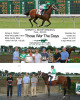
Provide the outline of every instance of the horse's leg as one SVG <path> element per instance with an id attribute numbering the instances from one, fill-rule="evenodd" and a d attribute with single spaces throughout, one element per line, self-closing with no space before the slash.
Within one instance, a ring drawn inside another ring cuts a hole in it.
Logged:
<path id="1" fill-rule="evenodd" d="M 32 21 L 31 23 L 32 18 L 29 19 L 29 20 L 32 26 L 33 27 Z"/>
<path id="2" fill-rule="evenodd" d="M 46 20 L 43 20 L 41 25 L 39 27 L 43 26 L 45 21 Z"/>
<path id="3" fill-rule="evenodd" d="M 36 27 L 39 27 L 38 23 L 35 21 L 39 18 L 38 17 L 34 17 L 36 18 L 32 21 L 38 26 Z"/>
<path id="4" fill-rule="evenodd" d="M 64 94 L 63 99 L 65 98 L 66 93 L 66 89 L 64 88 L 63 92 L 64 90 Z"/>
<path id="5" fill-rule="evenodd" d="M 70 99 L 70 92 L 68 88 L 68 96 Z"/>
<path id="6" fill-rule="evenodd" d="M 50 23 L 47 25 L 44 26 L 47 27 L 51 24 L 51 23 L 49 19 L 47 21 Z"/>
<path id="7" fill-rule="evenodd" d="M 48 92 L 48 96 L 50 96 L 50 87 L 51 86 L 47 85 Z"/>

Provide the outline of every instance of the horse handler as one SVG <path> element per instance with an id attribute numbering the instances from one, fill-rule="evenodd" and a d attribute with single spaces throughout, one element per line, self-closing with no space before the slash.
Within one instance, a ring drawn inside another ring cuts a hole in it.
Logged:
<path id="1" fill-rule="evenodd" d="M 31 80 L 31 93 L 32 97 L 35 96 L 36 96 L 36 91 L 37 79 L 33 73 Z"/>

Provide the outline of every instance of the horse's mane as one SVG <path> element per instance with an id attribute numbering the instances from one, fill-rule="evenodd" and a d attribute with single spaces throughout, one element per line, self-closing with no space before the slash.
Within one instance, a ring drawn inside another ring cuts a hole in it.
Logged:
<path id="1" fill-rule="evenodd" d="M 42 75 L 43 73 L 43 79 L 44 77 L 49 78 L 48 74 L 47 74 L 43 72 Z"/>
<path id="2" fill-rule="evenodd" d="M 43 72 L 44 75 L 48 75 L 48 74 Z"/>
<path id="3" fill-rule="evenodd" d="M 48 9 L 52 6 L 51 4 Z"/>
<path id="4" fill-rule="evenodd" d="M 47 9 L 45 13 L 49 10 L 52 5 L 50 5 L 48 9 Z"/>

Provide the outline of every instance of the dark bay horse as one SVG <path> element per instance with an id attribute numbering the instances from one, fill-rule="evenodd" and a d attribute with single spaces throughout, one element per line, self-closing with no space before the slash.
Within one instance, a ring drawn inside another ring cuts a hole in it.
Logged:
<path id="1" fill-rule="evenodd" d="M 52 86 L 60 84 L 62 86 L 64 93 L 63 99 L 64 98 L 65 98 L 66 93 L 67 89 L 70 90 L 71 85 L 71 81 L 70 77 L 58 76 L 58 79 L 53 81 L 52 82 Z M 50 96 L 50 81 L 48 81 L 49 77 L 48 74 L 47 74 L 40 72 L 38 73 L 39 77 L 42 77 L 45 83 L 45 85 L 47 85 L 48 92 L 48 96 Z"/>
<path id="2" fill-rule="evenodd" d="M 75 52 L 75 48 L 71 48 L 67 50 L 66 50 L 69 54 L 69 58 L 72 50 L 73 51 Z"/>
<path id="3" fill-rule="evenodd" d="M 50 6 L 46 12 L 44 12 L 44 14 L 42 16 L 38 14 L 37 13 L 37 9 L 32 9 L 32 10 L 25 13 L 25 15 L 28 15 L 26 16 L 30 15 L 30 19 L 29 20 L 33 28 L 33 23 L 30 21 L 33 20 L 33 22 L 38 26 L 36 27 L 40 26 L 39 27 L 44 25 L 45 21 L 48 21 L 50 23 L 44 27 L 46 27 L 50 25 L 51 23 L 49 19 L 50 19 L 52 11 L 55 10 L 59 11 L 58 10 L 58 9 L 54 4 Z M 41 25 L 39 26 L 37 22 L 36 21 L 38 18 L 43 20 Z"/>

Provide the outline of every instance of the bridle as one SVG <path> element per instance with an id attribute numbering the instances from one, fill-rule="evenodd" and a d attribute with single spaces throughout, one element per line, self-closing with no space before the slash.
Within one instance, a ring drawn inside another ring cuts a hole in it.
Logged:
<path id="1" fill-rule="evenodd" d="M 40 77 L 38 78 L 42 77 L 42 71 L 38 77 Z"/>
<path id="2" fill-rule="evenodd" d="M 58 9 L 54 4 L 51 6 L 53 10 L 58 10 Z"/>

